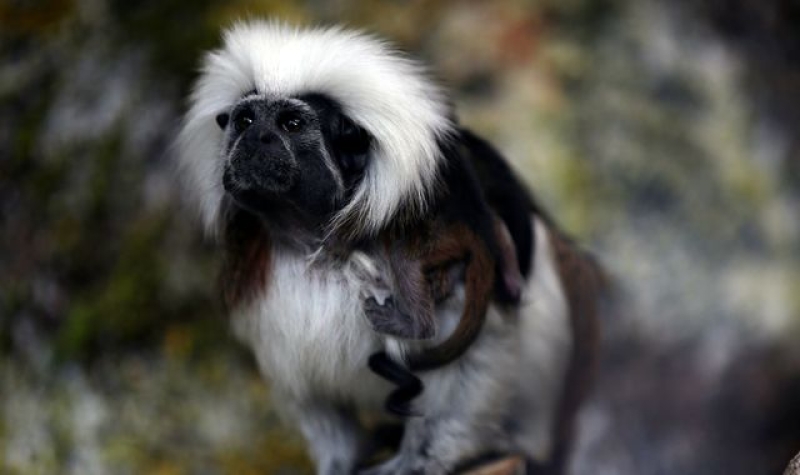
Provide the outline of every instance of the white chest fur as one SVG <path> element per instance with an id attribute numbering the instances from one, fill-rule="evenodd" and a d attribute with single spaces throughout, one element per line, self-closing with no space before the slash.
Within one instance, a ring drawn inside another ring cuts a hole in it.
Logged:
<path id="1" fill-rule="evenodd" d="M 319 397 L 370 404 L 379 403 L 386 394 L 387 385 L 367 369 L 368 357 L 382 346 L 380 339 L 369 327 L 363 312 L 363 300 L 359 293 L 361 283 L 358 273 L 351 263 L 337 267 L 310 265 L 305 257 L 297 254 L 275 253 L 269 286 L 266 292 L 250 305 L 233 316 L 234 330 L 237 336 L 254 350 L 260 367 L 275 388 L 292 398 Z"/>

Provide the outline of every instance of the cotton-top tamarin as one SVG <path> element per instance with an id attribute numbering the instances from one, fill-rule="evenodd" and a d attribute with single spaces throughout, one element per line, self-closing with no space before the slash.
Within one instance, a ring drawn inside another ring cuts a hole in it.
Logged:
<path id="1" fill-rule="evenodd" d="M 457 472 L 466 462 L 494 454 L 517 453 L 526 456 L 532 469 L 562 470 L 572 438 L 573 419 L 588 384 L 595 354 L 596 303 L 602 275 L 593 262 L 574 247 L 539 209 L 503 159 L 489 144 L 458 125 L 446 96 L 417 63 L 373 36 L 337 28 L 296 28 L 273 22 L 251 21 L 227 29 L 222 46 L 206 55 L 178 140 L 180 171 L 208 229 L 219 238 L 226 252 L 222 283 L 236 335 L 252 348 L 275 397 L 305 437 L 319 474 L 441 474 Z M 383 379 L 396 370 L 420 379 L 425 387 L 419 397 L 399 400 L 412 405 L 396 455 L 376 467 L 363 468 L 366 434 L 358 416 L 365 411 L 382 411 L 387 398 L 396 388 Z"/>

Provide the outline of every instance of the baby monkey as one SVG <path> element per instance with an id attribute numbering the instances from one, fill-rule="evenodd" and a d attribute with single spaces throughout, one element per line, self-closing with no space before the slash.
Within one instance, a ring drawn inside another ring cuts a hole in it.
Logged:
<path id="1" fill-rule="evenodd" d="M 489 303 L 492 298 L 505 303 L 516 303 L 520 297 L 522 282 L 513 242 L 506 227 L 499 218 L 493 216 L 491 233 L 484 237 L 464 223 L 435 219 L 402 236 L 390 231 L 385 233 L 377 243 L 378 248 L 369 253 L 373 260 L 364 265 L 369 268 L 371 278 L 363 293 L 365 314 L 374 330 L 383 334 L 405 340 L 430 340 L 442 331 L 441 323 L 436 320 L 435 307 L 452 295 L 457 285 L 463 281 L 465 296 L 464 309 L 455 328 L 445 340 L 438 344 L 408 355 L 406 361 L 409 371 L 430 370 L 447 364 L 458 358 L 473 342 L 480 332 Z"/>

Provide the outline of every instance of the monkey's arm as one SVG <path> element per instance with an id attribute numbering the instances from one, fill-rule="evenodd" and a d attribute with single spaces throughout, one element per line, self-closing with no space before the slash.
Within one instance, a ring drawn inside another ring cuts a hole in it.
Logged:
<path id="1" fill-rule="evenodd" d="M 277 394 L 276 400 L 282 404 L 282 408 L 296 423 L 307 444 L 311 456 L 315 463 L 317 475 L 345 475 L 353 473 L 363 456 L 363 449 L 367 446 L 366 433 L 362 428 L 356 413 L 351 408 L 323 399 L 300 400 Z"/>

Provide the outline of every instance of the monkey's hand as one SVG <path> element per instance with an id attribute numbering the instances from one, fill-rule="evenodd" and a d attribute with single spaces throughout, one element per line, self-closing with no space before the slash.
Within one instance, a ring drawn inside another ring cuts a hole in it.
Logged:
<path id="1" fill-rule="evenodd" d="M 373 297 L 368 297 L 364 303 L 364 312 L 373 329 L 379 333 L 403 339 L 421 340 L 433 338 L 437 332 L 432 318 L 414 318 L 407 313 L 402 311 L 391 296 L 386 298 L 382 304 Z"/>
<path id="2" fill-rule="evenodd" d="M 466 261 L 461 260 L 457 261 L 452 261 L 427 269 L 425 273 L 426 280 L 430 288 L 434 302 L 438 304 L 444 301 L 451 296 L 457 284 L 464 282 L 466 269 Z"/>

